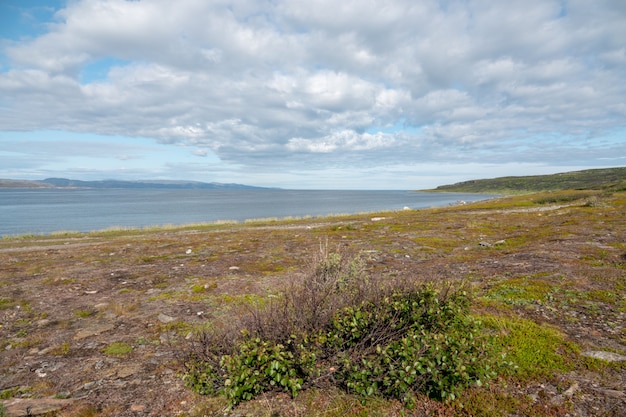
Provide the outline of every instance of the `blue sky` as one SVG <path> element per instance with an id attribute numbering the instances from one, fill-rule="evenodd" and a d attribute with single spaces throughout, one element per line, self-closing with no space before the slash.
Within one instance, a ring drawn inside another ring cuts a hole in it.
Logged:
<path id="1" fill-rule="evenodd" d="M 0 0 L 0 178 L 39 179 L 58 176 L 79 179 L 179 179 L 226 182 L 288 188 L 347 189 L 419 189 L 471 179 L 513 175 L 530 175 L 626 165 L 626 2 L 607 0 L 514 0 L 505 2 L 468 0 L 312 0 L 307 2 L 284 0 L 199 1 L 195 0 Z"/>

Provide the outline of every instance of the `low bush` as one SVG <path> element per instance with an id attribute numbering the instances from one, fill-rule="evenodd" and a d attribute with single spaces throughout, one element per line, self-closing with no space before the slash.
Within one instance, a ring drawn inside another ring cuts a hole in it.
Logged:
<path id="1" fill-rule="evenodd" d="M 184 359 L 186 384 L 201 394 L 223 394 L 231 406 L 250 399 L 263 392 L 281 390 L 294 396 L 305 387 L 335 386 L 364 397 L 377 396 L 399 399 L 410 406 L 418 394 L 445 401 L 454 399 L 466 387 L 472 384 L 480 385 L 491 376 L 491 357 L 478 322 L 469 315 L 469 297 L 462 287 L 442 286 L 375 279 L 366 274 L 365 265 L 359 258 L 348 258 L 322 250 L 309 273 L 294 279 L 280 297 L 272 300 L 231 325 L 216 326 L 216 331 L 201 333 Z"/>

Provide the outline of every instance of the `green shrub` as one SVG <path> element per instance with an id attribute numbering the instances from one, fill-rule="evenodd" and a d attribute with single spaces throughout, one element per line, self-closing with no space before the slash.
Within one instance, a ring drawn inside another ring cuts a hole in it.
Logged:
<path id="1" fill-rule="evenodd" d="M 462 288 L 374 280 L 365 273 L 364 263 L 356 259 L 347 260 L 336 254 L 324 254 L 308 275 L 295 280 L 279 300 L 268 303 L 239 322 L 237 327 L 222 326 L 212 333 L 204 332 L 183 361 L 186 371 L 184 378 L 187 385 L 199 393 L 225 395 L 231 407 L 266 391 L 281 390 L 294 396 L 305 387 L 334 385 L 363 397 L 380 396 L 399 399 L 410 406 L 418 393 L 443 401 L 454 400 L 465 387 L 473 384 L 480 385 L 491 376 L 491 361 L 486 338 L 482 336 L 480 323 L 469 315 L 470 297 Z"/>
<path id="2" fill-rule="evenodd" d="M 365 396 L 378 395 L 400 399 L 411 405 L 415 393 L 421 393 L 438 400 L 451 400 L 457 397 L 461 390 L 473 383 L 480 384 L 491 376 L 490 367 L 485 341 L 479 334 L 479 323 L 467 314 L 468 303 L 467 295 L 462 291 L 449 293 L 447 298 L 441 299 L 441 294 L 430 286 L 412 291 L 396 294 L 377 305 L 365 304 L 359 308 L 348 308 L 336 317 L 333 330 L 328 334 L 328 339 L 340 349 L 338 356 L 341 360 L 339 379 L 346 389 Z"/>

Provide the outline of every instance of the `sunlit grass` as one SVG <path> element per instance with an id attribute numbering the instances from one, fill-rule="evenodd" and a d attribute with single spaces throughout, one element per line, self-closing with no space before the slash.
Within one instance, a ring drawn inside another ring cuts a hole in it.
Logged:
<path id="1" fill-rule="evenodd" d="M 123 342 L 114 342 L 105 347 L 102 352 L 106 355 L 113 356 L 125 356 L 129 354 L 133 351 L 133 347 L 127 343 Z"/>
<path id="2" fill-rule="evenodd" d="M 482 318 L 484 325 L 496 332 L 497 337 L 493 340 L 493 347 L 504 355 L 509 363 L 508 369 L 500 370 L 511 374 L 520 380 L 539 379 L 552 377 L 558 373 L 568 372 L 575 368 L 575 359 L 580 349 L 573 343 L 566 341 L 565 337 L 561 331 L 554 327 L 546 325 L 540 325 L 530 320 L 515 317 L 493 316 L 486 316 Z"/>

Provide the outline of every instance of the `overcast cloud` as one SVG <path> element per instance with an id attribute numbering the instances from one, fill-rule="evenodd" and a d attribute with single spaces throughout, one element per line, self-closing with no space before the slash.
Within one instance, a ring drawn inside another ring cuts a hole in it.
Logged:
<path id="1" fill-rule="evenodd" d="M 615 0 L 511 0 L 507 1 L 361 0 L 356 1 L 94 0 L 21 2 L 7 0 L 2 3 L 0 70 L 0 177 L 39 179 L 49 175 L 95 178 L 159 178 L 233 182 L 293 188 L 422 188 L 479 177 L 534 174 L 626 164 L 626 2 Z"/>

